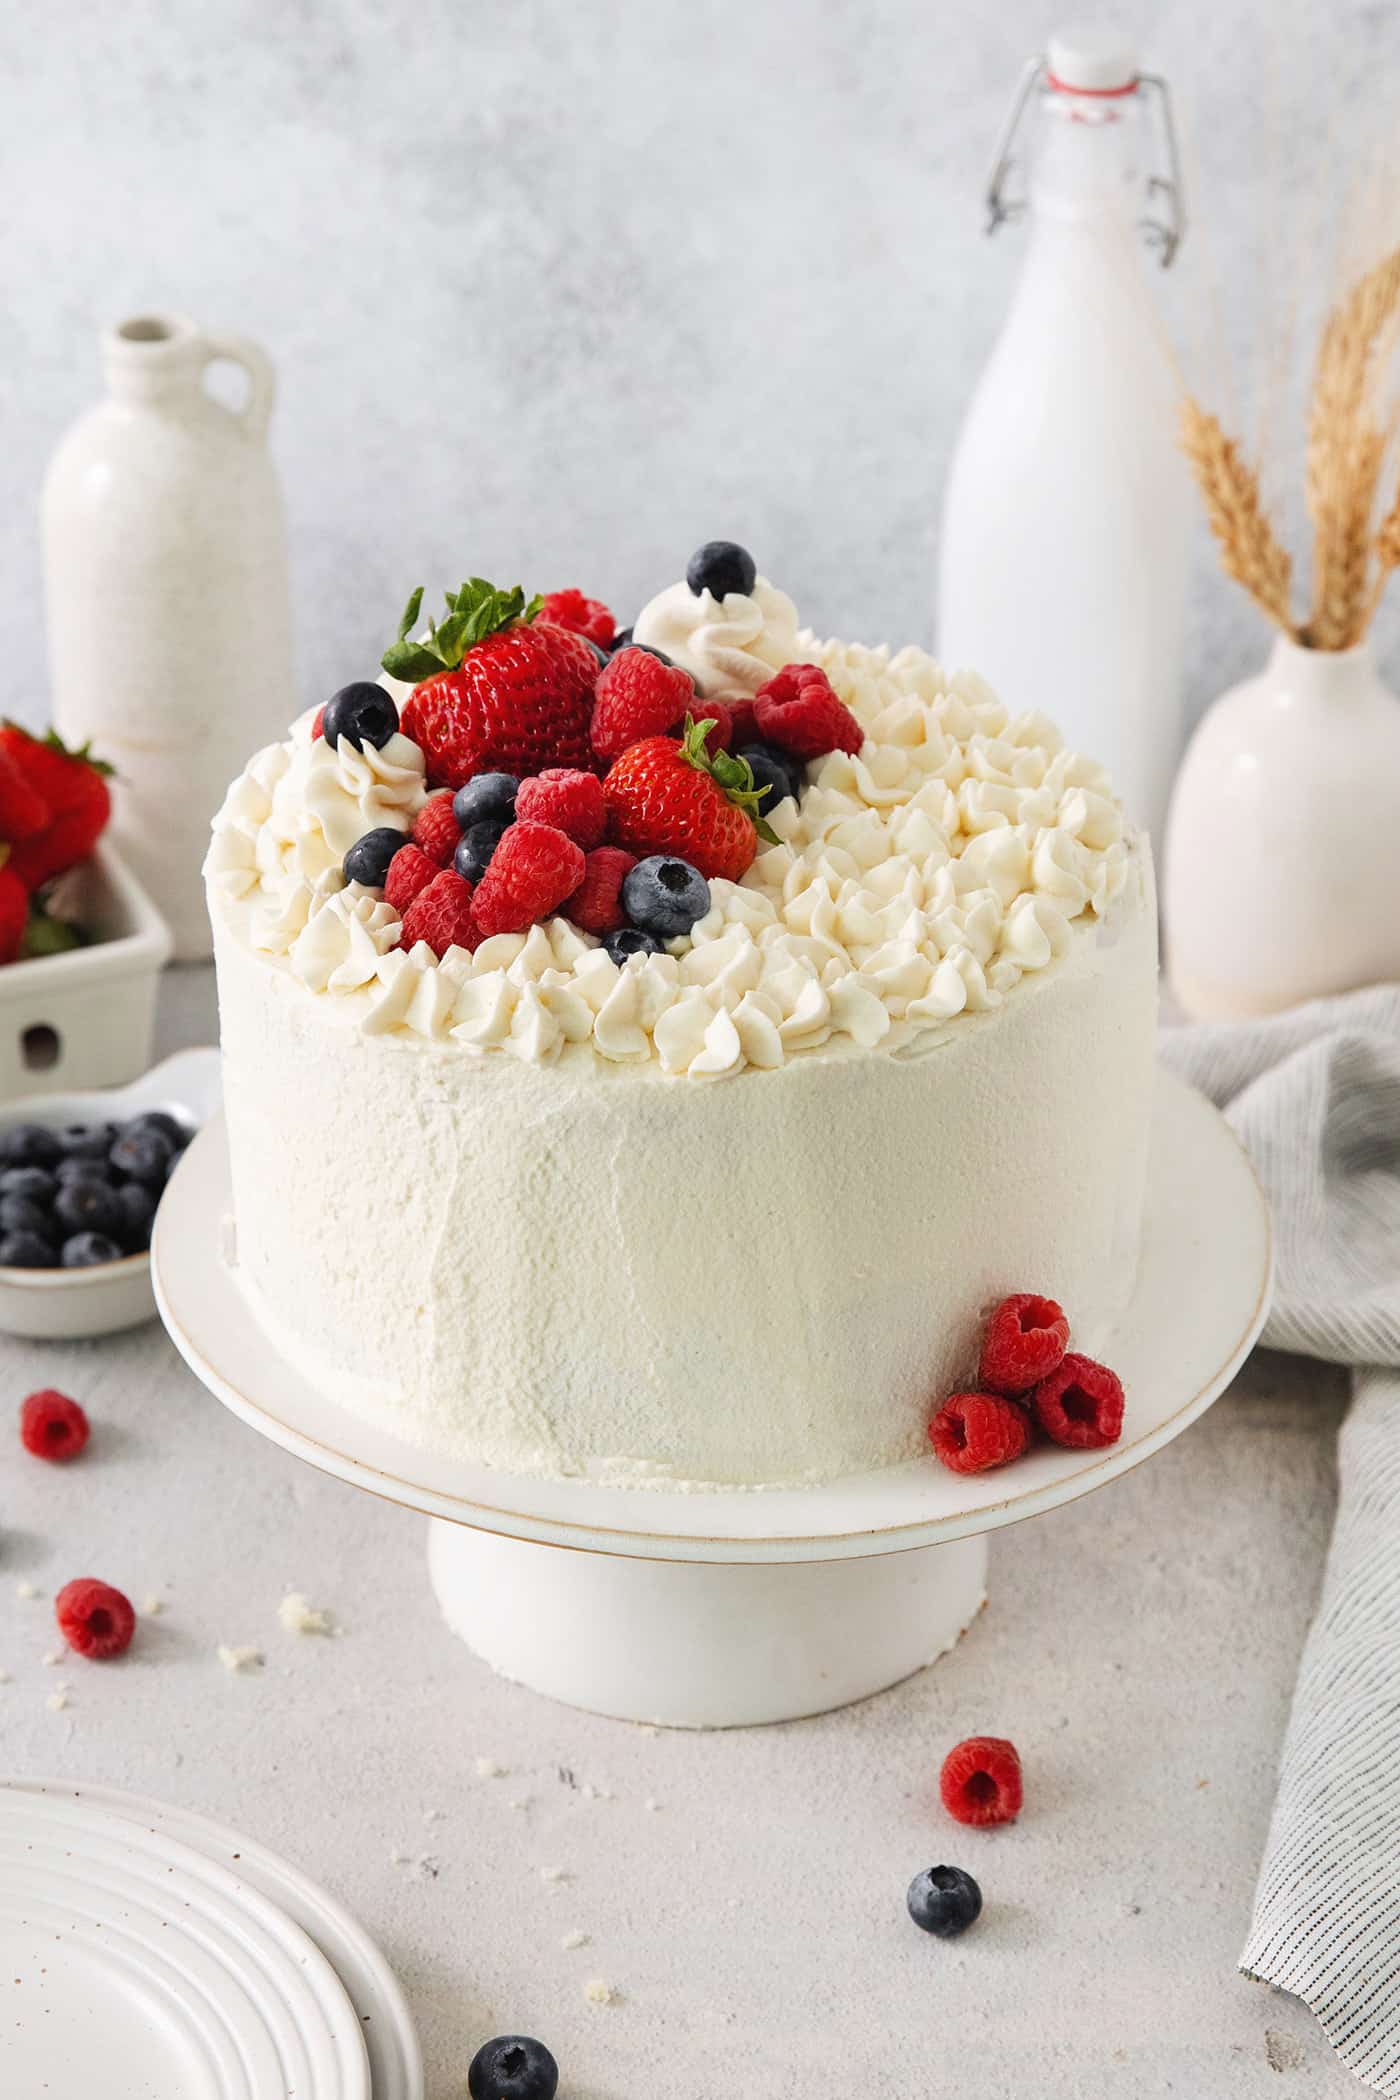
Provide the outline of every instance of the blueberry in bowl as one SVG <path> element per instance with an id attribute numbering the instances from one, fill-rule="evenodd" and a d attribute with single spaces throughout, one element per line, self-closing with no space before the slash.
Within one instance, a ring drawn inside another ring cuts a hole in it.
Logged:
<path id="1" fill-rule="evenodd" d="M 0 1330 L 38 1339 L 69 1338 L 119 1331 L 155 1315 L 149 1252 L 162 1192 L 198 1129 L 218 1105 L 218 1052 L 200 1049 L 180 1054 L 128 1086 L 83 1094 L 56 1094 L 0 1109 Z"/>

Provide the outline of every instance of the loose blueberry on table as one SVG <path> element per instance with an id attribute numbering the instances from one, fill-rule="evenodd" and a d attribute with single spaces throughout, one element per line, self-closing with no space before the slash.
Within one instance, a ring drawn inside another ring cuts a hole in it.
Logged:
<path id="1" fill-rule="evenodd" d="M 485 2043 L 473 2059 L 468 2072 L 468 2090 L 472 2100 L 555 2100 L 559 2075 L 556 2060 L 544 2044 L 529 2036 L 502 2036 Z"/>
<path id="2" fill-rule="evenodd" d="M 0 1134 L 0 1267 L 35 1269 L 78 1269 L 99 1266 L 146 1251 L 161 1191 L 193 1134 L 171 1114 L 155 1109 L 122 1123 L 99 1123 L 56 1129 L 29 1123 Z"/>
<path id="3" fill-rule="evenodd" d="M 924 1870 L 913 1878 L 907 1893 L 907 1905 L 911 1918 L 920 1929 L 936 1937 L 947 1939 L 958 1936 L 974 1923 L 981 1912 L 983 1899 L 978 1882 L 962 1868 L 938 1865 Z"/>

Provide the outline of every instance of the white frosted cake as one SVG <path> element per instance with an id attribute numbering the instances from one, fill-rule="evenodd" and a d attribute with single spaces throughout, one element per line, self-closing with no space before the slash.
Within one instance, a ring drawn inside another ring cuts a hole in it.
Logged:
<path id="1" fill-rule="evenodd" d="M 1127 831 L 1105 775 L 1038 715 L 1011 717 L 984 683 L 920 653 L 817 640 L 739 550 L 717 542 L 638 619 L 633 645 L 617 647 L 605 610 L 569 591 L 534 607 L 473 582 L 421 642 L 414 599 L 384 685 L 352 685 L 249 761 L 217 816 L 206 875 L 216 944 L 239 1276 L 260 1322 L 318 1386 L 412 1442 L 512 1471 L 698 1484 L 795 1484 L 926 1455 L 930 1410 L 976 1358 L 979 1320 L 1008 1291 L 1045 1291 L 1070 1310 L 1081 1348 L 1104 1343 L 1135 1285 L 1148 1133 L 1156 994 L 1156 920 L 1149 849 Z"/>

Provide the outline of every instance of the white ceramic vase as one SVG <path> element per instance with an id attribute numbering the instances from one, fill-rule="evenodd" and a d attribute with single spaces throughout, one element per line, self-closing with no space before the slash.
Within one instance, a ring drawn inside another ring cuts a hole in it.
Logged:
<path id="1" fill-rule="evenodd" d="M 88 740 L 116 767 L 113 828 L 122 850 L 172 923 L 177 960 L 206 957 L 212 949 L 199 874 L 211 817 L 250 750 L 284 733 L 298 706 L 293 677 L 283 509 L 266 439 L 274 389 L 272 366 L 261 348 L 241 338 L 212 334 L 177 316 L 149 316 L 127 321 L 103 338 L 103 361 L 110 394 L 66 433 L 50 465 L 43 496 L 42 526 L 54 723 L 68 742 Z M 243 407 L 226 407 L 206 387 L 209 366 L 234 363 L 247 375 Z"/>
<path id="2" fill-rule="evenodd" d="M 1165 836 L 1164 927 L 1168 978 L 1179 1003 L 1196 1019 L 1246 1019 L 1369 983 L 1400 978 L 1400 701 L 1380 682 L 1367 642 L 1345 652 L 1315 652 L 1279 636 L 1265 670 L 1223 694 L 1205 715 L 1191 740 L 1173 791 Z"/>

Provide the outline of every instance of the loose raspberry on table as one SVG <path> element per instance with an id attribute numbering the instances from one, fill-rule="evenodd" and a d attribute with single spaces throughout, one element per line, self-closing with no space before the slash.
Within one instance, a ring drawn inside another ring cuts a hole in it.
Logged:
<path id="1" fill-rule="evenodd" d="M 782 668 L 755 696 L 755 720 L 762 738 L 809 761 L 837 749 L 853 754 L 860 752 L 865 736 L 855 718 L 833 690 L 824 671 L 816 665 L 795 663 Z"/>
<path id="2" fill-rule="evenodd" d="M 514 810 L 515 818 L 553 826 L 575 841 L 586 853 L 601 844 L 606 831 L 606 805 L 602 781 L 595 773 L 553 767 L 523 781 L 518 788 Z"/>
<path id="3" fill-rule="evenodd" d="M 475 892 L 472 909 L 483 939 L 502 933 L 521 932 L 556 911 L 580 887 L 587 867 L 582 849 L 560 829 L 546 824 L 518 820 L 505 831 Z"/>
<path id="4" fill-rule="evenodd" d="M 652 736 L 664 734 L 696 705 L 694 685 L 688 673 L 675 666 L 667 664 L 644 648 L 632 645 L 617 652 L 598 675 L 589 737 L 597 757 L 610 762 L 629 747 Z"/>
<path id="5" fill-rule="evenodd" d="M 989 1737 L 973 1737 L 960 1742 L 945 1758 L 940 1773 L 940 1797 L 948 1813 L 962 1824 L 985 1827 L 1013 1821 L 1023 1805 L 1022 1767 L 1018 1752 L 1009 1740 Z"/>
<path id="6" fill-rule="evenodd" d="M 439 865 L 416 845 L 410 842 L 402 846 L 394 855 L 390 863 L 384 886 L 384 900 L 402 915 L 410 904 L 441 872 Z"/>
<path id="7" fill-rule="evenodd" d="M 984 1335 L 978 1371 L 979 1387 L 1014 1398 L 1026 1394 L 1057 1368 L 1067 1351 L 1070 1336 L 1067 1316 L 1055 1300 L 1030 1293 L 1017 1293 L 1005 1299 L 990 1316 Z"/>
<path id="8" fill-rule="evenodd" d="M 135 1611 L 126 1596 L 114 1587 L 94 1578 L 76 1578 L 61 1588 L 55 1601 L 55 1616 L 64 1640 L 76 1653 L 93 1660 L 106 1660 L 123 1653 L 130 1644 L 135 1628 Z"/>
<path id="9" fill-rule="evenodd" d="M 55 1389 L 43 1389 L 30 1394 L 23 1402 L 20 1411 L 20 1432 L 23 1445 L 33 1455 L 50 1461 L 65 1462 L 79 1455 L 89 1440 L 90 1428 L 86 1414 L 78 1403 Z"/>
<path id="10" fill-rule="evenodd" d="M 614 641 L 616 626 L 614 616 L 603 602 L 586 597 L 581 590 L 571 588 L 547 594 L 543 599 L 536 617 L 581 636 L 607 649 Z"/>
<path id="11" fill-rule="evenodd" d="M 430 795 L 415 819 L 410 836 L 414 844 L 441 869 L 450 865 L 462 833 L 453 811 L 453 794 L 445 788 Z"/>
<path id="12" fill-rule="evenodd" d="M 399 946 L 409 950 L 420 941 L 426 942 L 440 960 L 453 945 L 474 952 L 482 937 L 473 909 L 473 890 L 471 884 L 451 869 L 442 869 L 412 900 L 403 914 Z"/>
<path id="13" fill-rule="evenodd" d="M 956 1473 L 972 1474 L 1004 1465 L 1023 1454 L 1031 1442 L 1030 1424 L 1025 1411 L 1006 1398 L 995 1394 L 972 1392 L 953 1395 L 941 1405 L 930 1423 L 929 1436 L 934 1452 L 945 1466 Z"/>
<path id="14" fill-rule="evenodd" d="M 586 854 L 584 880 L 561 907 L 563 914 L 583 930 L 601 936 L 626 926 L 627 916 L 621 905 L 621 890 L 626 877 L 637 864 L 636 857 L 620 848 L 601 846 Z"/>
<path id="15" fill-rule="evenodd" d="M 1120 1380 L 1108 1367 L 1072 1351 L 1046 1379 L 1036 1386 L 1029 1403 L 1037 1424 L 1054 1443 L 1072 1449 L 1097 1449 L 1113 1445 L 1121 1435 L 1124 1411 L 1124 1392 Z"/>

